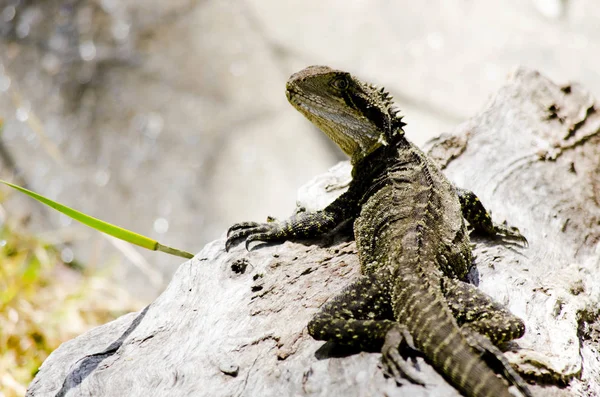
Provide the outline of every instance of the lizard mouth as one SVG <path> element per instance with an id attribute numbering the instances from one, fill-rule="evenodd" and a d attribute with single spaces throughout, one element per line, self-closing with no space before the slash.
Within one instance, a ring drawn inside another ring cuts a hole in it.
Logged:
<path id="1" fill-rule="evenodd" d="M 294 89 L 294 87 L 289 84 L 286 88 L 286 96 L 288 100 L 296 109 L 309 112 L 313 109 L 320 109 L 324 111 L 331 111 L 332 109 L 328 106 L 324 104 L 309 97 L 309 96 L 298 90 Z"/>
<path id="2" fill-rule="evenodd" d="M 291 87 L 288 86 L 286 90 L 286 96 L 289 102 L 298 110 L 302 112 L 310 112 L 310 107 L 320 108 L 319 104 L 311 100 L 300 92 L 295 90 Z M 307 105 L 310 104 L 311 106 Z"/>
<path id="3" fill-rule="evenodd" d="M 301 93 L 296 90 L 292 86 L 288 84 L 286 88 L 286 96 L 289 102 L 293 104 L 297 104 L 297 103 L 301 102 L 298 98 L 298 97 L 302 97 Z"/>

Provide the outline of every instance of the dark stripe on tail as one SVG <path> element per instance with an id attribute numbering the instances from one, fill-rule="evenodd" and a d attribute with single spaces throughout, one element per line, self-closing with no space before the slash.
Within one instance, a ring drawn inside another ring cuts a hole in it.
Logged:
<path id="1" fill-rule="evenodd" d="M 399 322 L 407 325 L 415 341 L 417 348 L 422 351 L 429 361 L 448 381 L 465 395 L 469 397 L 512 397 L 508 390 L 508 384 L 497 376 L 494 372 L 474 349 L 470 347 L 466 338 L 462 333 L 439 291 L 429 289 L 424 281 L 411 288 L 404 285 L 397 296 L 407 298 L 396 301 L 403 307 L 395 312 Z"/>

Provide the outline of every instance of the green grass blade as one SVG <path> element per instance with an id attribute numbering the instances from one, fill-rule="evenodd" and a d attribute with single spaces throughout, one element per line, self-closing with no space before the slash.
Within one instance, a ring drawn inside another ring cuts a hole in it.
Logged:
<path id="1" fill-rule="evenodd" d="M 0 182 L 30 196 L 42 203 L 86 225 L 104 233 L 125 241 L 153 251 L 160 251 L 189 259 L 194 256 L 188 252 L 165 246 L 160 244 L 156 241 L 140 234 L 124 229 L 112 224 L 108 223 L 75 210 L 22 187 L 2 180 Z"/>

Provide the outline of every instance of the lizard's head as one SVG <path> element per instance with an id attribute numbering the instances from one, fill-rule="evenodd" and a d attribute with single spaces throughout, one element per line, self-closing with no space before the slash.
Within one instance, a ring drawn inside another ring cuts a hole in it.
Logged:
<path id="1" fill-rule="evenodd" d="M 393 106 L 392 96 L 383 89 L 362 82 L 346 72 L 335 70 L 325 66 L 311 66 L 292 75 L 287 83 L 286 95 L 292 105 L 325 133 L 355 162 L 367 156 L 380 146 L 388 144 L 394 135 L 403 134 L 402 127 L 405 125 L 398 114 L 399 110 Z"/>

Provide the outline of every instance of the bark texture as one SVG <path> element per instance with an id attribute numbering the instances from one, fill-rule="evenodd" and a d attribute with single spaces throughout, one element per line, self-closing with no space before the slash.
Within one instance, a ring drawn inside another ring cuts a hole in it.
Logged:
<path id="1" fill-rule="evenodd" d="M 426 388 L 410 384 L 399 386 L 383 376 L 378 366 L 380 353 L 349 353 L 332 345 L 310 339 L 305 326 L 320 306 L 358 276 L 358 263 L 354 244 L 344 230 L 323 240 L 260 246 L 248 253 L 240 246 L 225 254 L 223 238 L 207 245 L 194 259 L 182 264 L 164 293 L 141 312 L 128 314 L 62 345 L 46 360 L 28 390 L 27 396 L 427 396 L 458 396 L 457 392 L 423 361 L 418 362 L 428 384 Z M 455 184 L 475 191 L 497 221 L 506 219 L 529 239 L 529 248 L 523 249 L 474 238 L 477 269 L 472 275 L 481 288 L 526 321 L 527 333 L 523 338 L 508 346 L 507 356 L 530 377 L 539 379 L 532 391 L 537 396 L 600 396 L 600 111 L 588 91 L 575 84 L 558 86 L 534 71 L 518 69 L 480 114 L 430 143 L 429 150 Z M 299 207 L 320 208 L 341 194 L 349 178 L 350 166 L 344 162 L 300 189 Z"/>

